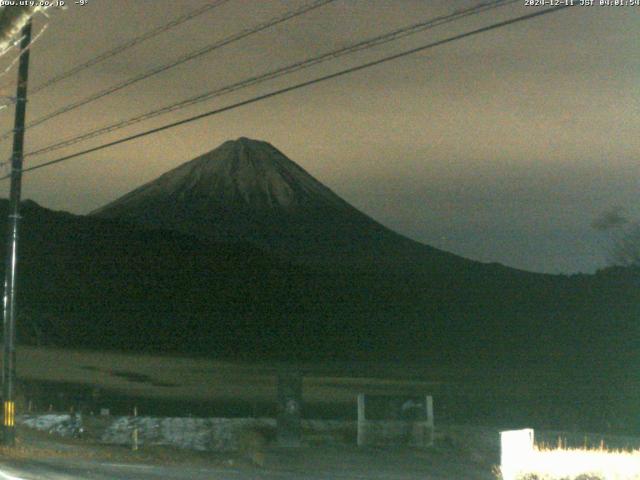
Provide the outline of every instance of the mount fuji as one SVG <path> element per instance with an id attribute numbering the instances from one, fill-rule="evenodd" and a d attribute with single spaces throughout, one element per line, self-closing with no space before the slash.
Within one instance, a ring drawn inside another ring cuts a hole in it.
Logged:
<path id="1" fill-rule="evenodd" d="M 297 261 L 314 264 L 371 265 L 398 268 L 429 265 L 433 267 L 445 266 L 463 268 L 479 264 L 411 240 L 388 229 L 346 202 L 269 143 L 242 137 L 234 141 L 227 141 L 217 148 L 182 165 L 95 211 L 90 215 L 121 220 L 146 226 L 167 229 L 224 242 L 250 242 L 266 250 Z"/>

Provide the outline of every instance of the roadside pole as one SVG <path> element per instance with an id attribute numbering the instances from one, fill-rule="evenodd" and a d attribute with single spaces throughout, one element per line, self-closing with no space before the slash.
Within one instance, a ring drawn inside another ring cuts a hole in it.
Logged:
<path id="1" fill-rule="evenodd" d="M 31 42 L 31 20 L 22 29 L 21 35 L 17 93 L 16 98 L 13 149 L 11 161 L 11 177 L 8 225 L 6 267 L 5 265 L 3 344 L 3 369 L 2 373 L 3 387 L 3 427 L 2 444 L 11 446 L 15 445 L 15 334 L 16 312 L 16 284 L 18 252 L 19 209 L 20 205 L 24 138 L 27 95 L 27 88 L 29 61 L 29 46 Z"/>

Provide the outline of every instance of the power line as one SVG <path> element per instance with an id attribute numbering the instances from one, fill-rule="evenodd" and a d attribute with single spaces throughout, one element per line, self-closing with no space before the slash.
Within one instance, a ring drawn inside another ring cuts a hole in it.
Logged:
<path id="1" fill-rule="evenodd" d="M 182 16 L 176 18 L 167 23 L 149 31 L 139 36 L 129 40 L 105 52 L 54 77 L 31 89 L 30 95 L 33 95 L 79 73 L 93 66 L 119 54 L 143 42 L 163 33 L 203 14 L 230 1 L 231 0 L 217 0 L 192 11 Z M 10 102 L 0 106 L 7 106 L 15 102 Z M 36 38 L 40 35 L 39 33 Z"/>
<path id="2" fill-rule="evenodd" d="M 325 81 L 339 77 L 433 48 L 475 35 L 500 28 L 562 10 L 573 5 L 568 4 L 531 13 L 493 24 L 447 38 L 356 66 L 280 89 L 223 107 L 143 132 L 68 155 L 31 167 L 24 169 L 23 173 L 43 168 L 75 158 L 86 154 L 95 152 L 189 123 L 241 107 Z M 0 180 L 5 180 L 10 176 L 3 176 Z"/>
<path id="3" fill-rule="evenodd" d="M 17 307 L 16 287 L 19 262 L 18 255 L 20 224 L 20 204 L 22 185 L 22 176 L 24 133 L 24 126 L 27 104 L 29 61 L 29 52 L 28 48 L 31 43 L 32 22 L 30 16 L 21 31 L 20 50 L 16 96 L 17 100 L 15 112 L 14 126 L 13 151 L 11 164 L 8 226 L 5 270 L 3 322 L 3 350 L 2 393 L 4 410 L 2 443 L 9 446 L 15 446 L 15 371 L 16 367 L 15 342 Z"/>
<path id="4" fill-rule="evenodd" d="M 21 58 L 26 52 L 31 50 L 33 46 L 42 36 L 47 29 L 49 24 L 45 24 L 37 33 L 36 35 L 32 37 L 29 44 L 25 49 L 20 51 L 16 57 L 11 61 L 9 65 L 0 71 L 0 77 L 6 75 L 15 65 L 19 63 Z M 8 97 L 12 100 L 8 103 L 0 104 L 0 110 L 8 106 L 17 103 L 14 97 Z M 1 87 L 0 86 L 0 90 L 4 90 L 15 84 L 12 83 L 10 84 L 6 84 Z M 19 44 L 23 40 L 20 38 L 15 41 Z M 2 54 L 0 52 L 0 57 Z"/>
<path id="5" fill-rule="evenodd" d="M 316 56 L 255 76 L 240 81 L 229 85 L 206 92 L 179 102 L 132 117 L 41 148 L 28 153 L 26 156 L 32 156 L 39 155 L 70 146 L 156 117 L 171 112 L 185 108 L 235 91 L 262 83 L 321 63 L 330 60 L 389 42 L 464 18 L 520 1 L 521 0 L 490 0 L 465 9 L 457 10 L 452 13 L 434 18 L 399 29 L 374 37 Z"/>
<path id="6" fill-rule="evenodd" d="M 201 15 L 230 1 L 231 0 L 217 0 L 192 11 L 182 16 L 176 18 L 167 23 L 119 45 L 109 50 L 50 79 L 32 89 L 30 93 L 32 95 L 79 73 L 84 70 L 115 56 L 133 47 L 165 32 Z"/>
<path id="7" fill-rule="evenodd" d="M 21 50 L 16 57 L 11 60 L 8 66 L 0 70 L 0 78 L 7 74 L 17 64 L 19 64 L 22 55 L 31 50 L 34 44 L 43 36 L 49 25 L 46 22 L 32 38 L 29 46 L 23 51 Z M 4 102 L 0 103 L 0 110 L 16 104 L 16 100 L 15 97 L 4 95 L 0 95 L 0 99 L 5 100 Z M 23 38 L 18 38 L 4 49 L 0 49 L 0 57 L 7 53 L 13 48 L 19 45 Z M 15 82 L 9 82 L 0 86 L 0 92 L 4 92 L 16 86 Z M 45 11 L 50 7 L 42 7 L 41 9 L 35 10 L 33 16 L 29 19 L 33 19 L 36 13 L 42 13 L 46 18 L 50 18 Z"/>
<path id="8" fill-rule="evenodd" d="M 226 38 L 182 56 L 167 64 L 148 70 L 141 74 L 126 80 L 74 103 L 65 106 L 51 113 L 37 119 L 26 125 L 27 129 L 37 126 L 58 116 L 112 94 L 129 86 L 175 67 L 189 61 L 204 55 L 229 44 L 245 38 L 325 5 L 336 0 L 316 0 L 299 8 L 291 10 L 280 16 L 275 17 L 252 28 L 243 30 Z M 7 138 L 13 133 L 9 130 L 0 136 L 0 140 Z"/>

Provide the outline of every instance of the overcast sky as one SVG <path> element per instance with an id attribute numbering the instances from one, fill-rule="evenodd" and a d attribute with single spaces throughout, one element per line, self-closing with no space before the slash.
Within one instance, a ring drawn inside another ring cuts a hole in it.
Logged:
<path id="1" fill-rule="evenodd" d="M 638 185 L 640 178 L 640 7 L 592 7 L 576 7 L 453 43 L 71 161 L 24 175 L 24 195 L 47 207 L 83 215 L 229 139 L 245 136 L 270 142 L 346 200 L 385 225 L 416 240 L 480 261 L 494 261 L 523 269 L 548 272 L 590 272 L 605 265 L 609 238 L 616 231 L 597 230 L 611 218 L 639 218 Z M 209 54 L 27 131 L 27 151 L 188 97 L 362 39 L 475 4 L 481 0 L 337 0 L 331 4 Z M 208 0 L 89 0 L 86 6 L 73 5 L 36 18 L 35 32 L 47 27 L 33 47 L 30 80 L 31 87 L 128 39 L 205 4 Z M 30 98 L 27 117 L 32 120 L 134 75 L 305 3 L 297 0 L 231 0 L 224 5 Z M 512 5 L 229 95 L 49 155 L 27 158 L 27 166 L 250 97 L 260 93 L 515 16 L 536 11 L 523 0 Z M 3 95 L 12 95 L 16 67 L 0 78 Z M 12 128 L 13 109 L 0 110 L 1 131 Z M 11 142 L 4 140 L 0 153 L 8 159 Z M 8 67 L 13 55 L 2 57 L 1 69 Z M 8 184 L 4 181 L 1 193 L 6 196 Z"/>

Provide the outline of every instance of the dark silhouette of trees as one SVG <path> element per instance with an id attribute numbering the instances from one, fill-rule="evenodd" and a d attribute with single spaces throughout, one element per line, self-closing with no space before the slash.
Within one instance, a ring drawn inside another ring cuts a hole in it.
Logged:
<path id="1" fill-rule="evenodd" d="M 618 266 L 629 267 L 640 267 L 640 223 L 636 222 L 631 224 L 615 239 L 611 252 L 611 259 L 614 264 Z"/>

